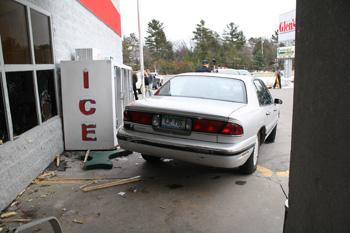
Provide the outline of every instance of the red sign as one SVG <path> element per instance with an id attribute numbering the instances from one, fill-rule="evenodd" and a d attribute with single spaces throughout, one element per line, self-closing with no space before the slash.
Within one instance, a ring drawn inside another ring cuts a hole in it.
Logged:
<path id="1" fill-rule="evenodd" d="M 288 21 L 284 21 L 279 24 L 279 32 L 281 33 L 285 33 L 293 31 L 295 31 L 296 25 L 296 23 L 294 19 Z"/>
<path id="2" fill-rule="evenodd" d="M 121 36 L 121 18 L 120 14 L 111 1 L 112 0 L 79 0 L 81 3 L 101 20 L 109 27 L 114 31 L 120 36 Z"/>

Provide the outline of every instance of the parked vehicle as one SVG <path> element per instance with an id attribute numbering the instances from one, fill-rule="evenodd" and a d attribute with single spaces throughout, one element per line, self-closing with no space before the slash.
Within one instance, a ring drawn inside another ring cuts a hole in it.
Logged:
<path id="1" fill-rule="evenodd" d="M 244 75 L 251 76 L 252 75 L 249 71 L 242 69 L 238 70 L 237 70 L 239 74 L 240 75 Z"/>
<path id="2" fill-rule="evenodd" d="M 218 71 L 216 72 L 223 74 L 239 75 L 239 72 L 237 70 L 229 68 L 221 68 L 216 70 Z"/>
<path id="3" fill-rule="evenodd" d="M 273 99 L 270 93 L 262 81 L 251 76 L 229 75 L 214 73 L 188 73 L 174 76 L 162 86 L 152 97 L 134 102 L 126 107 L 124 114 L 124 126 L 120 128 L 117 134 L 119 145 L 126 150 L 140 152 L 145 160 L 151 162 L 159 161 L 163 157 L 176 159 L 203 165 L 225 168 L 232 168 L 239 167 L 242 173 L 251 174 L 256 170 L 260 145 L 264 142 L 274 142 L 276 135 L 279 112 L 278 105 L 283 102 L 279 99 Z"/>
<path id="4" fill-rule="evenodd" d="M 154 72 L 150 74 L 153 74 L 155 78 L 153 82 L 153 87 L 151 88 L 156 89 L 157 89 L 163 85 L 164 78 L 162 77 L 164 76 L 157 74 L 159 73 Z"/>
<path id="5" fill-rule="evenodd" d="M 152 89 L 157 89 L 161 86 L 163 85 L 164 80 L 163 76 L 158 74 L 159 73 L 154 72 L 150 73 L 150 74 L 154 75 L 155 79 L 153 80 Z M 141 71 L 137 72 L 137 78 L 136 87 L 138 91 L 139 94 L 141 94 L 142 90 L 142 86 Z"/>

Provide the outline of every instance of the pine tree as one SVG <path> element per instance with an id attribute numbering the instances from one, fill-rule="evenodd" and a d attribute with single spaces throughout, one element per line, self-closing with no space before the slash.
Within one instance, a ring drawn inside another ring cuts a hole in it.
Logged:
<path id="1" fill-rule="evenodd" d="M 197 58 L 197 63 L 204 59 L 211 59 L 215 58 L 219 61 L 222 56 L 222 41 L 219 34 L 217 32 L 213 31 L 205 26 L 205 21 L 201 20 L 199 24 L 196 25 L 196 28 L 194 32 L 193 30 L 194 37 L 191 39 L 194 41 L 195 45 L 194 52 Z"/>
<path id="2" fill-rule="evenodd" d="M 274 33 L 271 37 L 271 41 L 276 44 L 278 44 L 279 35 L 279 31 L 277 30 L 276 29 Z"/>
<path id="3" fill-rule="evenodd" d="M 243 32 L 238 30 L 238 26 L 234 23 L 232 22 L 227 25 L 225 30 L 224 31 L 223 36 L 224 42 L 232 46 L 236 47 L 238 50 L 242 48 L 245 44 L 246 43 L 246 39 L 243 33 Z"/>
<path id="4" fill-rule="evenodd" d="M 128 65 L 137 70 L 139 69 L 139 42 L 135 34 L 133 33 L 132 33 L 128 36 L 124 36 L 123 39 L 122 43 L 123 51 L 123 63 Z"/>
<path id="5" fill-rule="evenodd" d="M 148 34 L 145 41 L 147 47 L 154 58 L 154 60 L 165 59 L 171 59 L 172 55 L 172 44 L 169 40 L 168 42 L 164 31 L 164 25 L 160 21 L 153 19 L 148 24 L 147 34 Z"/>

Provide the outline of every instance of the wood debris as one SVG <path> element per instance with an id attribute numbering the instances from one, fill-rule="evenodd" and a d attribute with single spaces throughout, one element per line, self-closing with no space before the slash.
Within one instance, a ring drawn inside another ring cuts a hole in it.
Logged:
<path id="1" fill-rule="evenodd" d="M 9 206 L 12 207 L 19 204 L 19 202 L 17 201 L 15 201 Z"/>
<path id="2" fill-rule="evenodd" d="M 32 221 L 32 219 L 0 219 L 0 222 L 7 223 L 15 222 L 20 223 L 27 223 Z"/>
<path id="3" fill-rule="evenodd" d="M 18 195 L 18 197 L 22 196 L 23 194 L 26 190 L 27 189 L 22 190 Z"/>
<path id="4" fill-rule="evenodd" d="M 84 222 L 80 220 L 74 219 L 72 222 L 80 224 L 84 224 Z"/>
<path id="5" fill-rule="evenodd" d="M 32 182 L 35 184 L 40 185 L 42 186 L 60 184 L 81 184 L 85 185 L 86 182 L 89 182 L 88 183 L 85 187 L 88 185 L 95 183 L 99 182 L 97 181 L 112 180 L 120 180 L 123 178 L 105 178 L 101 177 L 91 178 L 59 178 L 45 179 L 42 177 L 38 177 L 37 179 Z"/>
<path id="6" fill-rule="evenodd" d="M 83 163 L 86 163 L 90 152 L 90 150 L 87 150 L 86 154 L 85 155 Z"/>
<path id="7" fill-rule="evenodd" d="M 55 157 L 56 161 L 56 167 L 60 167 L 60 155 L 56 155 L 56 159 Z"/>
<path id="8" fill-rule="evenodd" d="M 34 183 L 38 185 L 44 186 L 48 185 L 61 184 L 81 184 L 86 182 L 86 180 L 74 180 L 58 179 L 55 179 L 51 180 L 34 180 Z"/>
<path id="9" fill-rule="evenodd" d="M 48 179 L 57 175 L 56 174 L 54 171 L 49 171 L 51 172 L 46 172 L 37 177 L 37 180 L 43 180 Z"/>
<path id="10" fill-rule="evenodd" d="M 82 189 L 90 185 L 95 184 L 98 182 L 96 181 L 92 181 L 90 182 L 89 182 L 79 187 L 81 189 Z"/>
<path id="11" fill-rule="evenodd" d="M 114 181 L 106 183 L 93 186 L 83 188 L 82 191 L 87 192 L 101 189 L 108 188 L 124 184 L 140 181 L 141 179 L 141 177 L 139 176 L 135 176 L 137 177 L 134 177 L 126 179 L 121 179 L 117 181 Z"/>
<path id="12" fill-rule="evenodd" d="M 1 217 L 2 219 L 5 218 L 9 218 L 17 215 L 18 214 L 14 211 L 10 212 L 7 212 L 0 215 L 0 219 Z"/>

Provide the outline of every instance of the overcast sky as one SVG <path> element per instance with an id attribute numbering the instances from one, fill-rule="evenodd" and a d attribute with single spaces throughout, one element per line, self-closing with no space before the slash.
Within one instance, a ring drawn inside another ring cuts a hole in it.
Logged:
<path id="1" fill-rule="evenodd" d="M 243 32 L 247 38 L 254 37 L 263 37 L 270 38 L 272 34 L 278 27 L 278 23 L 279 15 L 295 9 L 296 0 L 215 0 L 211 1 L 207 0 L 140 0 L 142 36 L 145 37 L 147 28 L 147 23 L 152 19 L 157 19 L 164 23 L 165 32 L 168 39 L 172 41 L 185 41 L 188 45 L 193 35 L 192 33 L 201 19 L 205 20 L 207 27 L 218 32 L 221 35 L 226 25 L 230 22 L 236 23 Z M 137 0 L 121 0 L 122 30 L 123 35 L 128 35 L 133 32 L 137 34 L 138 30 L 137 25 Z"/>

